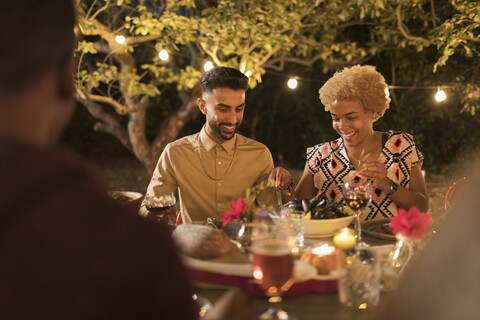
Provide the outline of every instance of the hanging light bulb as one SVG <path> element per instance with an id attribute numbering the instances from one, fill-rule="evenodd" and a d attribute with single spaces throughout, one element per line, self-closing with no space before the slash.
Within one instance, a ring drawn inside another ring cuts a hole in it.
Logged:
<path id="1" fill-rule="evenodd" d="M 298 83 L 298 81 L 294 78 L 290 78 L 287 83 L 287 84 L 290 89 L 295 89 L 297 87 Z"/>
<path id="2" fill-rule="evenodd" d="M 439 88 L 436 93 L 435 98 L 436 101 L 438 102 L 442 102 L 446 100 L 446 95 L 445 91 Z"/>
<path id="3" fill-rule="evenodd" d="M 252 76 L 252 73 L 249 69 L 245 74 L 245 76 L 250 77 Z"/>
<path id="4" fill-rule="evenodd" d="M 207 71 L 211 70 L 214 66 L 212 62 L 211 61 L 207 61 L 204 65 L 204 70 Z"/>
<path id="5" fill-rule="evenodd" d="M 160 51 L 158 55 L 160 59 L 160 60 L 164 61 L 168 60 L 169 56 L 169 54 L 167 50 L 164 49 Z"/>
<path id="6" fill-rule="evenodd" d="M 389 89 L 387 88 L 389 87 L 385 88 L 385 94 L 386 98 L 389 98 L 390 96 Z"/>
<path id="7" fill-rule="evenodd" d="M 124 44 L 126 39 L 125 38 L 123 35 L 117 35 L 115 38 L 116 42 L 119 44 Z"/>

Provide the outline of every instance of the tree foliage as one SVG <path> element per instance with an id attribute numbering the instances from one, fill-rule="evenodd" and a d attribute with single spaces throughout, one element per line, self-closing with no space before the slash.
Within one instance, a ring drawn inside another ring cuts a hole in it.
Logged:
<path id="1" fill-rule="evenodd" d="M 283 106 L 277 108 L 268 101 L 285 104 L 283 88 L 274 88 L 264 81 L 275 81 L 266 74 L 277 72 L 303 74 L 322 82 L 339 68 L 358 63 L 375 64 L 391 85 L 406 88 L 392 91 L 392 108 L 395 119 L 386 119 L 383 123 L 399 129 L 427 132 L 436 117 L 435 112 L 417 91 L 423 86 L 448 85 L 457 95 L 455 114 L 466 111 L 473 115 L 478 108 L 480 92 L 477 84 L 480 10 L 474 2 L 466 0 L 438 2 L 431 0 L 318 0 L 314 1 L 286 0 L 123 0 L 77 0 L 79 27 L 77 89 L 77 98 L 98 121 L 94 129 L 111 133 L 151 171 L 160 153 L 167 143 L 175 139 L 186 123 L 197 118 L 196 100 L 199 95 L 199 80 L 205 61 L 210 60 L 214 65 L 233 66 L 250 75 L 251 94 L 258 100 L 249 99 L 247 112 L 248 117 L 247 129 L 252 136 L 281 140 L 272 128 L 260 127 L 266 123 L 283 127 L 283 113 L 292 111 Z M 296 116 L 309 122 L 308 112 L 317 113 L 318 100 L 304 101 L 316 94 L 307 94 L 299 98 L 290 97 L 298 110 L 303 105 L 307 116 Z M 321 120 L 322 125 L 298 124 L 298 129 L 323 135 L 328 122 Z M 168 61 L 161 61 L 157 54 L 164 49 L 171 53 Z M 423 116 L 426 121 L 419 127 L 412 115 Z M 248 113 L 256 103 L 264 107 Z M 268 100 L 261 93 L 268 89 Z M 421 142 L 429 139 L 419 136 Z"/>

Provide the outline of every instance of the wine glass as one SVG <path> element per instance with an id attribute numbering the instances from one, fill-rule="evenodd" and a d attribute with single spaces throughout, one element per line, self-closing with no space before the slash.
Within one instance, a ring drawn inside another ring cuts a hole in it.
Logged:
<path id="1" fill-rule="evenodd" d="M 371 201 L 372 197 L 372 188 L 371 183 L 368 181 L 362 184 L 355 184 L 351 182 L 345 182 L 343 192 L 344 199 L 347 205 L 355 212 L 354 216 L 355 216 L 355 228 L 357 244 L 359 246 L 366 246 L 366 244 L 361 241 L 361 231 L 360 216 L 360 212 L 368 206 Z"/>
<path id="2" fill-rule="evenodd" d="M 170 192 L 165 194 L 160 195 L 154 194 L 147 194 L 145 198 L 145 206 L 148 211 L 147 219 L 149 218 L 162 223 L 166 225 L 172 229 L 174 229 L 176 224 L 176 200 L 174 192 Z"/>
<path id="3" fill-rule="evenodd" d="M 192 296 L 198 317 L 198 319 L 205 317 L 205 316 L 212 307 L 212 303 L 209 300 L 202 296 L 194 293 Z"/>
<path id="4" fill-rule="evenodd" d="M 292 253 L 292 249 L 294 244 L 291 240 L 294 235 L 291 220 L 287 217 L 277 217 L 274 219 L 259 222 L 253 226 L 251 251 L 253 254 L 253 276 L 269 298 L 270 307 L 266 312 L 261 315 L 260 319 L 264 320 L 285 319 L 297 319 L 297 317 L 281 309 L 282 293 L 288 289 L 292 283 L 291 278 L 293 274 L 294 260 Z"/>

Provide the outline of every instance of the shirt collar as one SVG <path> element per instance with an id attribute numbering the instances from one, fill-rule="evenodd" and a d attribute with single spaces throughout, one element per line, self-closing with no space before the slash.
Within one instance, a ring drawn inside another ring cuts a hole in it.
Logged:
<path id="1" fill-rule="evenodd" d="M 222 147 L 227 153 L 229 155 L 233 154 L 236 144 L 237 135 L 235 133 L 235 135 L 232 139 L 228 140 L 227 140 L 221 144 L 216 143 L 213 139 L 210 138 L 206 132 L 205 127 L 205 125 L 200 132 L 199 136 L 201 141 L 204 146 L 206 151 L 209 152 L 218 145 Z"/>

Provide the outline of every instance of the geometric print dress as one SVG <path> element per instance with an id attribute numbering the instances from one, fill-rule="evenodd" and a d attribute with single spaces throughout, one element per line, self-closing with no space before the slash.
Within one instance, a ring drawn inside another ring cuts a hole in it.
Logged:
<path id="1" fill-rule="evenodd" d="M 343 197 L 342 190 L 344 183 L 348 181 L 354 183 L 359 184 L 369 180 L 364 177 L 354 168 L 349 159 L 343 144 L 342 137 L 330 142 L 319 144 L 307 149 L 307 163 L 314 180 L 314 186 L 330 200 L 338 202 L 344 202 Z M 377 161 L 384 163 L 387 169 L 387 177 L 401 186 L 409 189 L 411 171 L 413 166 L 418 165 L 422 166 L 424 157 L 422 153 L 416 148 L 412 135 L 402 132 L 393 130 L 383 133 L 383 145 L 382 150 Z M 368 207 L 363 210 L 360 215 L 361 220 L 367 220 L 383 218 L 389 218 L 397 215 L 398 207 L 394 202 L 379 189 L 374 187 L 372 194 L 372 200 Z"/>

